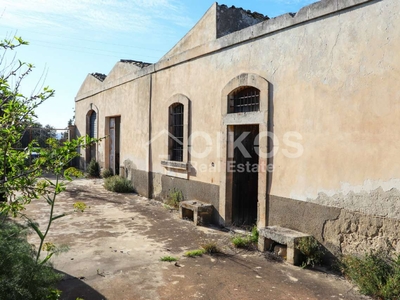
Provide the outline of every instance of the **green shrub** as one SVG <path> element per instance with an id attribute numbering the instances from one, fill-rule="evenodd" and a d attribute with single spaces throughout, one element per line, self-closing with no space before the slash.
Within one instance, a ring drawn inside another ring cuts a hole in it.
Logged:
<path id="1" fill-rule="evenodd" d="M 104 169 L 102 173 L 102 177 L 105 178 L 111 177 L 114 176 L 113 170 L 110 168 L 108 169 Z"/>
<path id="2" fill-rule="evenodd" d="M 205 250 L 203 249 L 195 249 L 197 250 L 186 251 L 184 255 L 188 257 L 192 257 L 201 256 L 205 253 Z"/>
<path id="3" fill-rule="evenodd" d="M 256 244 L 258 243 L 259 233 L 257 227 L 258 226 L 253 226 L 251 231 L 250 240 L 252 243 L 256 243 Z"/>
<path id="4" fill-rule="evenodd" d="M 135 191 L 133 186 L 132 185 L 131 181 L 118 175 L 114 175 L 114 176 L 106 178 L 104 181 L 104 187 L 108 190 L 113 192 L 122 193 L 130 193 Z"/>
<path id="5" fill-rule="evenodd" d="M 231 240 L 234 246 L 238 248 L 249 248 L 252 246 L 253 246 L 258 243 L 258 237 L 259 235 L 258 230 L 256 226 L 253 226 L 251 231 L 250 235 L 245 236 L 236 234 Z"/>
<path id="6" fill-rule="evenodd" d="M 231 239 L 231 240 L 233 244 L 236 248 L 248 248 L 250 246 L 251 242 L 248 236 L 236 235 Z"/>
<path id="7" fill-rule="evenodd" d="M 385 299 L 390 300 L 399 299 L 400 291 L 400 254 L 395 261 L 381 253 L 374 253 L 372 252 L 362 257 L 350 256 L 344 256 L 341 260 L 341 268 L 344 275 L 353 281 L 359 288 L 361 293 L 381 299 Z"/>
<path id="8" fill-rule="evenodd" d="M 220 251 L 216 243 L 214 242 L 208 242 L 201 245 L 201 246 L 204 250 L 204 252 L 208 254 L 219 253 Z"/>
<path id="9" fill-rule="evenodd" d="M 92 159 L 88 165 L 87 170 L 88 175 L 91 177 L 97 178 L 100 177 L 100 167 L 98 162 L 94 159 Z"/>
<path id="10" fill-rule="evenodd" d="M 160 258 L 161 261 L 166 262 L 173 262 L 178 260 L 177 258 L 170 256 L 164 256 Z"/>
<path id="11" fill-rule="evenodd" d="M 36 263 L 35 256 L 35 251 L 33 251 L 31 246 L 26 239 L 26 230 L 21 226 L 13 224 L 8 221 L 0 225 L 0 299 L 17 300 L 58 299 L 60 292 L 55 289 L 55 284 L 61 279 L 62 275 L 56 273 L 49 263 L 41 264 Z"/>
<path id="12" fill-rule="evenodd" d="M 300 252 L 304 255 L 305 259 L 302 265 L 303 268 L 309 266 L 313 267 L 317 265 L 321 264 L 323 256 L 324 256 L 325 252 L 323 249 L 321 244 L 313 237 L 307 237 L 299 240 L 296 245 L 296 249 L 300 250 Z"/>
<path id="13" fill-rule="evenodd" d="M 395 297 L 400 297 L 400 255 L 399 255 L 394 263 L 391 264 L 391 270 L 390 275 L 387 279 L 385 286 L 382 289 L 381 293 L 383 298 L 386 299 L 395 299 Z"/>
<path id="14" fill-rule="evenodd" d="M 169 194 L 167 199 L 166 204 L 170 206 L 170 207 L 179 208 L 179 204 L 182 200 L 183 202 L 183 196 L 182 191 L 179 190 L 174 188 Z"/>

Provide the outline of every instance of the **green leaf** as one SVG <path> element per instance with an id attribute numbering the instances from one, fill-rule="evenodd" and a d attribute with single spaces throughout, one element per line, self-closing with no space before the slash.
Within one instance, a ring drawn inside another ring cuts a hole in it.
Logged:
<path id="1" fill-rule="evenodd" d="M 32 229 L 33 228 L 40 238 L 42 240 L 44 239 L 44 235 L 43 234 L 40 230 L 38 226 L 30 220 L 28 222 L 28 227 L 29 225 Z"/>
<path id="2" fill-rule="evenodd" d="M 44 264 L 53 256 L 54 252 L 52 252 L 48 254 L 44 260 L 39 263 L 39 265 L 43 265 Z"/>
<path id="3" fill-rule="evenodd" d="M 53 205 L 53 199 L 49 196 L 45 196 L 46 200 L 49 205 Z"/>
<path id="4" fill-rule="evenodd" d="M 63 217 L 67 215 L 64 213 L 60 215 L 58 215 L 56 216 L 51 219 L 51 221 L 54 221 L 55 220 Z"/>

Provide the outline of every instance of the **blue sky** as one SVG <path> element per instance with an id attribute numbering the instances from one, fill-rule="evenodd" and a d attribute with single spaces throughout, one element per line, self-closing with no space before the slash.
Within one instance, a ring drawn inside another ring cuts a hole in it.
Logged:
<path id="1" fill-rule="evenodd" d="M 153 63 L 157 61 L 175 45 L 195 24 L 215 1 L 209 0 L 86 0 L 1 0 L 0 5 L 0 39 L 17 35 L 28 41 L 30 45 L 17 50 L 17 59 L 35 64 L 35 70 L 23 84 L 23 92 L 30 94 L 42 75 L 46 85 L 56 90 L 56 94 L 37 110 L 38 121 L 44 125 L 49 124 L 57 128 L 65 128 L 69 119 L 73 117 L 74 99 L 81 85 L 88 73 L 98 72 L 107 74 L 119 59 L 131 59 Z M 273 17 L 288 12 L 296 12 L 303 6 L 317 1 L 315 0 L 225 0 L 218 3 L 251 10 Z"/>

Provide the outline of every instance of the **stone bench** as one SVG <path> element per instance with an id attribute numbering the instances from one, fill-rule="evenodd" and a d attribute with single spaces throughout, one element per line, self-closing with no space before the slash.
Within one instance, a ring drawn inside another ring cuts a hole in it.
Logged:
<path id="1" fill-rule="evenodd" d="M 269 250 L 274 242 L 287 246 L 287 251 L 286 255 L 288 263 L 295 265 L 299 265 L 301 262 L 301 252 L 294 247 L 300 239 L 311 237 L 310 235 L 300 232 L 286 228 L 277 226 L 268 226 L 259 230 L 259 234 L 258 245 L 259 250 L 263 252 Z"/>
<path id="2" fill-rule="evenodd" d="M 188 200 L 180 202 L 179 207 L 179 214 L 181 219 L 188 219 L 193 220 L 195 225 L 206 225 L 210 224 L 212 218 L 213 210 L 213 205 L 205 203 L 195 200 Z"/>

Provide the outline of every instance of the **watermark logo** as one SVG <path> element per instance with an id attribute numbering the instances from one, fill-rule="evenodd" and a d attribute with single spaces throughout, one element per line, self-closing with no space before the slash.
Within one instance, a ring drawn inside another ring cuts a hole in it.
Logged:
<path id="1" fill-rule="evenodd" d="M 238 162 L 231 160 L 226 163 L 226 167 L 225 171 L 229 173 L 258 173 L 273 172 L 274 168 L 272 163 L 268 164 L 264 161 L 259 163 L 243 162 Z M 196 161 L 192 161 L 189 166 L 191 170 L 196 170 L 196 172 L 206 173 L 219 173 L 221 170 L 221 164 L 211 164 L 199 163 Z"/>
<path id="2" fill-rule="evenodd" d="M 172 141 L 181 147 L 183 151 L 187 151 L 190 158 L 190 163 L 189 167 L 194 169 L 198 172 L 218 172 L 222 171 L 219 163 L 203 164 L 198 164 L 197 161 L 202 161 L 210 156 L 214 159 L 220 159 L 226 156 L 226 171 L 239 173 L 250 172 L 273 172 L 273 167 L 272 163 L 268 164 L 265 162 L 280 153 L 285 157 L 292 159 L 300 158 L 304 152 L 304 148 L 302 144 L 303 138 L 299 132 L 291 131 L 284 133 L 280 139 L 275 133 L 268 131 L 263 131 L 255 135 L 251 132 L 245 131 L 235 138 L 234 132 L 229 132 L 226 139 L 221 132 L 210 133 L 201 131 L 195 131 L 188 137 L 186 143 L 188 146 L 185 148 L 184 138 L 178 139 L 167 130 L 162 130 L 157 134 L 148 142 L 142 146 L 147 147 L 155 143 L 159 147 L 161 142 L 165 150 L 169 149 Z M 158 156 L 162 160 L 169 160 L 170 153 L 163 153 Z"/>

